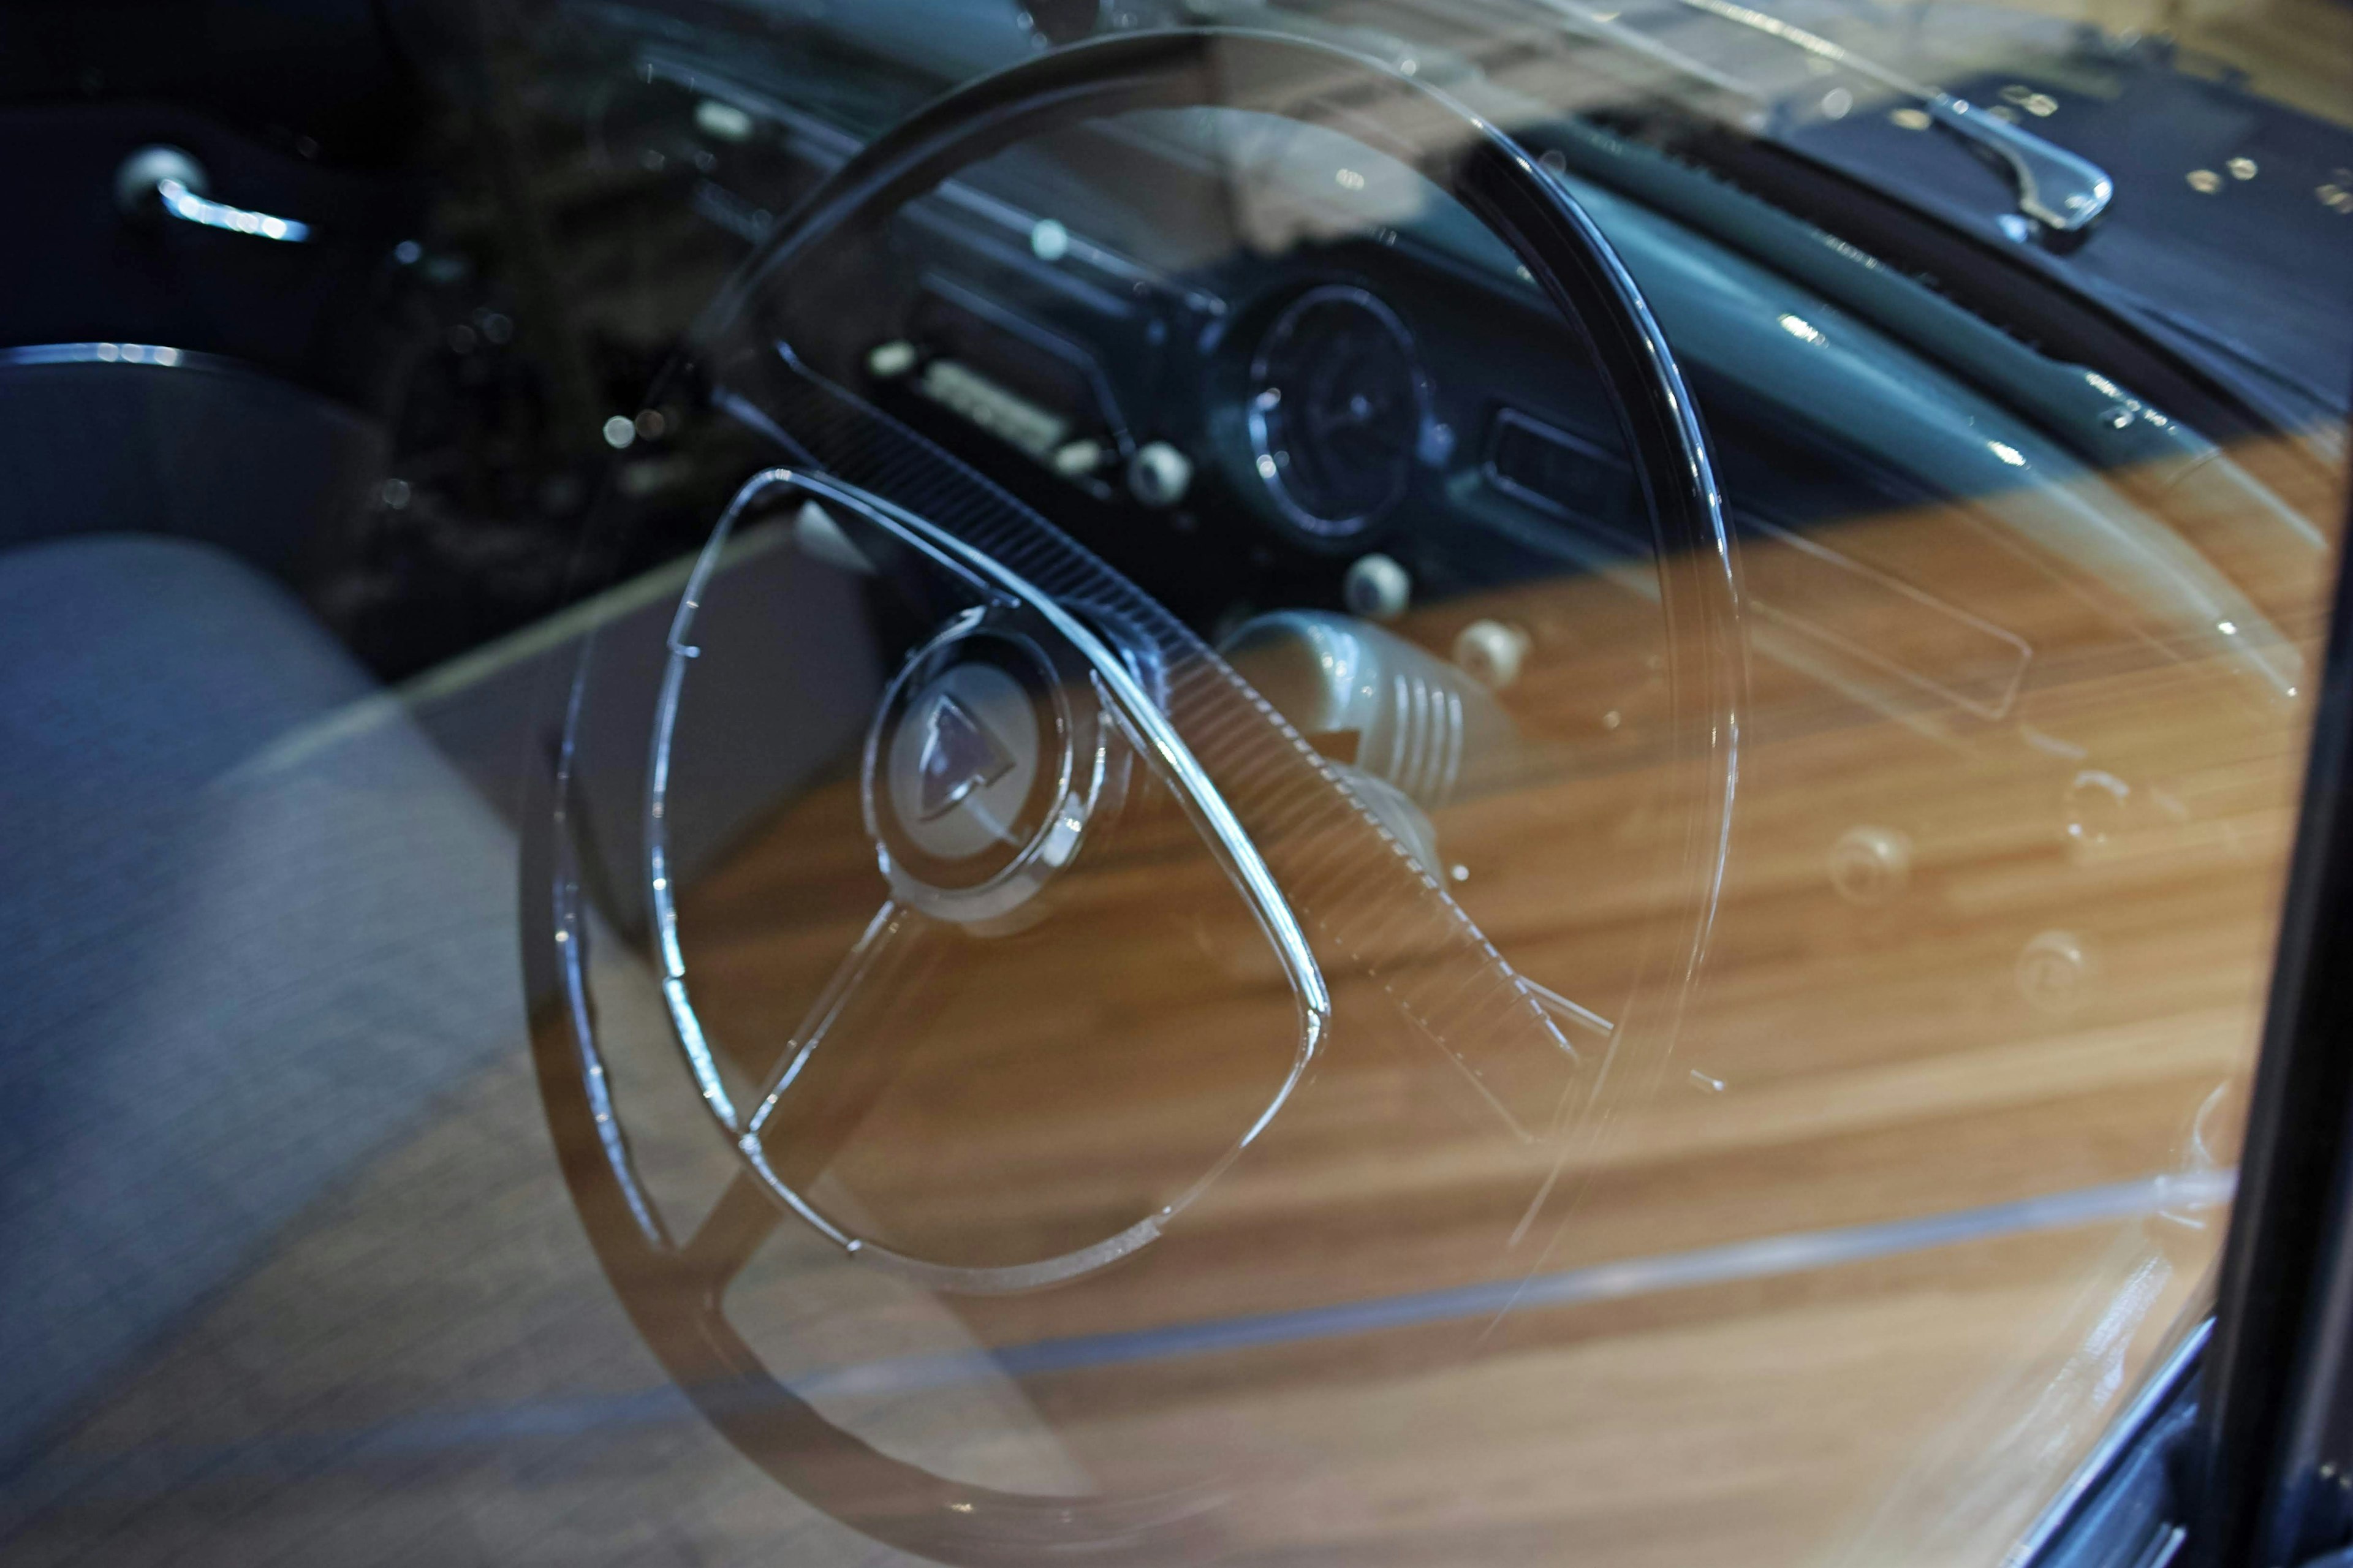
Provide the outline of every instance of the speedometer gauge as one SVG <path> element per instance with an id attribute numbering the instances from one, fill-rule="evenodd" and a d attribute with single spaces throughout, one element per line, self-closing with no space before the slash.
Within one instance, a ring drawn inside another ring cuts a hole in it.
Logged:
<path id="1" fill-rule="evenodd" d="M 1314 536 L 1333 540 L 1348 539 L 1371 528 L 1401 499 L 1408 483 L 1425 405 L 1423 383 L 1405 326 L 1387 305 L 1360 287 L 1331 285 L 1309 290 L 1283 310 L 1262 338 L 1250 365 L 1250 426 L 1255 470 L 1286 521 Z"/>

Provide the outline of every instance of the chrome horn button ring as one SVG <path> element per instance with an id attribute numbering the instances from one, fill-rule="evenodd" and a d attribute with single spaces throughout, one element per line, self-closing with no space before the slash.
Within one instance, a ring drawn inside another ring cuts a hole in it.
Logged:
<path id="1" fill-rule="evenodd" d="M 1036 898 L 1075 857 L 1100 814 L 1114 804 L 1125 754 L 1082 655 L 1037 616 L 1017 605 L 993 605 L 959 614 L 908 658 L 885 689 L 865 742 L 862 768 L 863 819 L 895 898 L 934 918 L 970 927 L 1023 924 L 1037 912 Z"/>

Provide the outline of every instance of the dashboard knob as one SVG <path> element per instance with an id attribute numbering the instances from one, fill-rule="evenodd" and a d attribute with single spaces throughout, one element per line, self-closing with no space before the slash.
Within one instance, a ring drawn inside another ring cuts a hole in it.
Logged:
<path id="1" fill-rule="evenodd" d="M 1885 903 L 1905 890 L 1912 868 L 1912 844 L 1903 833 L 1881 827 L 1863 826 L 1849 829 L 1833 847 L 1829 860 L 1829 877 L 1834 889 L 1850 903 L 1867 906 Z"/>
<path id="2" fill-rule="evenodd" d="M 2073 932 L 2054 930 L 2042 932 L 2028 942 L 2017 960 L 2016 981 L 2023 999 L 2038 1012 L 2056 1016 L 2072 1012 L 2086 999 L 2094 978 L 2095 963 L 2083 940 Z"/>
<path id="3" fill-rule="evenodd" d="M 1404 611 L 1411 600 L 1411 579 L 1405 568 L 1389 556 L 1376 552 L 1360 557 L 1348 567 L 1343 584 L 1343 602 L 1351 612 L 1375 620 L 1391 619 Z"/>
<path id="4" fill-rule="evenodd" d="M 1193 474 L 1192 461 L 1173 445 L 1164 441 L 1153 441 L 1137 449 L 1128 466 L 1128 481 L 1131 491 L 1141 503 L 1153 507 L 1168 507 L 1183 500 Z"/>
<path id="5" fill-rule="evenodd" d="M 1516 680 L 1531 645 L 1527 633 L 1500 621 L 1482 618 L 1468 624 L 1457 636 L 1451 653 L 1455 665 L 1490 689 L 1503 690 Z"/>
<path id="6" fill-rule="evenodd" d="M 892 340 L 875 346 L 867 355 L 867 367 L 871 374 L 879 379 L 892 379 L 903 374 L 914 368 L 919 359 L 919 352 L 913 343 L 902 340 Z"/>

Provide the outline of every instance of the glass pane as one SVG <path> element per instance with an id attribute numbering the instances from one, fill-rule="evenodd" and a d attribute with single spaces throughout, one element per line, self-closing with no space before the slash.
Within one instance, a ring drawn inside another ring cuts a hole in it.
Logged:
<path id="1" fill-rule="evenodd" d="M 58 13 L 4 121 L 74 153 L 0 356 L 17 506 L 0 517 L 0 778 L 13 810 L 2 1279 L 20 1333 L 0 1436 L 0 1542 L 29 1562 L 312 1559 L 1548 1563 L 2007 1561 L 2154 1373 L 2198 1342 L 2230 1202 L 2345 502 L 2353 345 L 2353 40 L 2308 0 L 2199 11 L 1479 1 L 574 6 L 253 28 L 277 67 L 211 31 L 160 49 Z"/>

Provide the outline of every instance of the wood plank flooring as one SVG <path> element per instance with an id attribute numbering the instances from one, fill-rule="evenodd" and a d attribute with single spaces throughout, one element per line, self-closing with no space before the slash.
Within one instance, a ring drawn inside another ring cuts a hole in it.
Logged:
<path id="1" fill-rule="evenodd" d="M 2316 651 L 2318 562 L 2285 564 L 2243 639 L 2125 624 L 2020 554 L 1958 554 L 1948 519 L 1859 522 L 1818 542 L 1936 591 L 1918 638 L 1983 649 L 1973 603 L 1993 595 L 2032 657 L 2014 702 L 1973 715 L 1865 658 L 1886 594 L 1810 602 L 1810 631 L 1761 623 L 1731 857 L 1700 984 L 1630 987 L 1675 913 L 1656 851 L 1683 826 L 1659 805 L 1664 669 L 1650 606 L 1591 578 L 1438 606 L 1398 629 L 1439 650 L 1474 615 L 1529 628 L 1532 674 L 1505 695 L 1525 751 L 1434 819 L 1450 891 L 1518 969 L 1622 1027 L 1566 1031 L 1577 1057 L 1569 1113 L 1556 1137 L 1518 1138 L 1431 1035 L 1387 1004 L 1381 974 L 1333 964 L 1336 1026 L 1314 1076 L 1268 1131 L 1135 1258 L 1050 1292 L 942 1298 L 878 1274 L 784 1220 L 726 1299 L 745 1336 L 833 1418 L 909 1461 L 995 1487 L 1076 1495 L 1183 1487 L 1209 1501 L 1219 1560 L 1259 1563 L 1993 1563 L 2197 1303 L 2217 1246 L 2292 815 L 2306 708 L 2266 694 L 2264 671 Z M 12 1563 L 870 1563 L 897 1556 L 784 1492 L 692 1415 L 630 1329 L 578 1232 L 521 1048 L 343 1192 L 156 1359 L 31 1480 L 47 1505 L 9 1545 Z M 913 934 L 891 984 L 842 1016 L 783 1121 L 777 1154 L 828 1214 L 912 1254 L 987 1264 L 1086 1243 L 1168 1202 L 1240 1137 L 1288 1062 L 1292 1006 L 1213 867 L 1143 801 L 1133 830 L 1036 930 L 1005 938 Z M 840 772 L 766 821 L 683 892 L 681 926 L 705 1018 L 748 1080 L 766 1071 L 884 894 Z M 643 956 L 610 945 L 593 976 L 625 1120 L 672 1228 L 689 1233 L 733 1173 L 676 1065 Z M 1856 832 L 1898 847 L 1904 873 L 1862 897 L 1831 873 Z"/>

